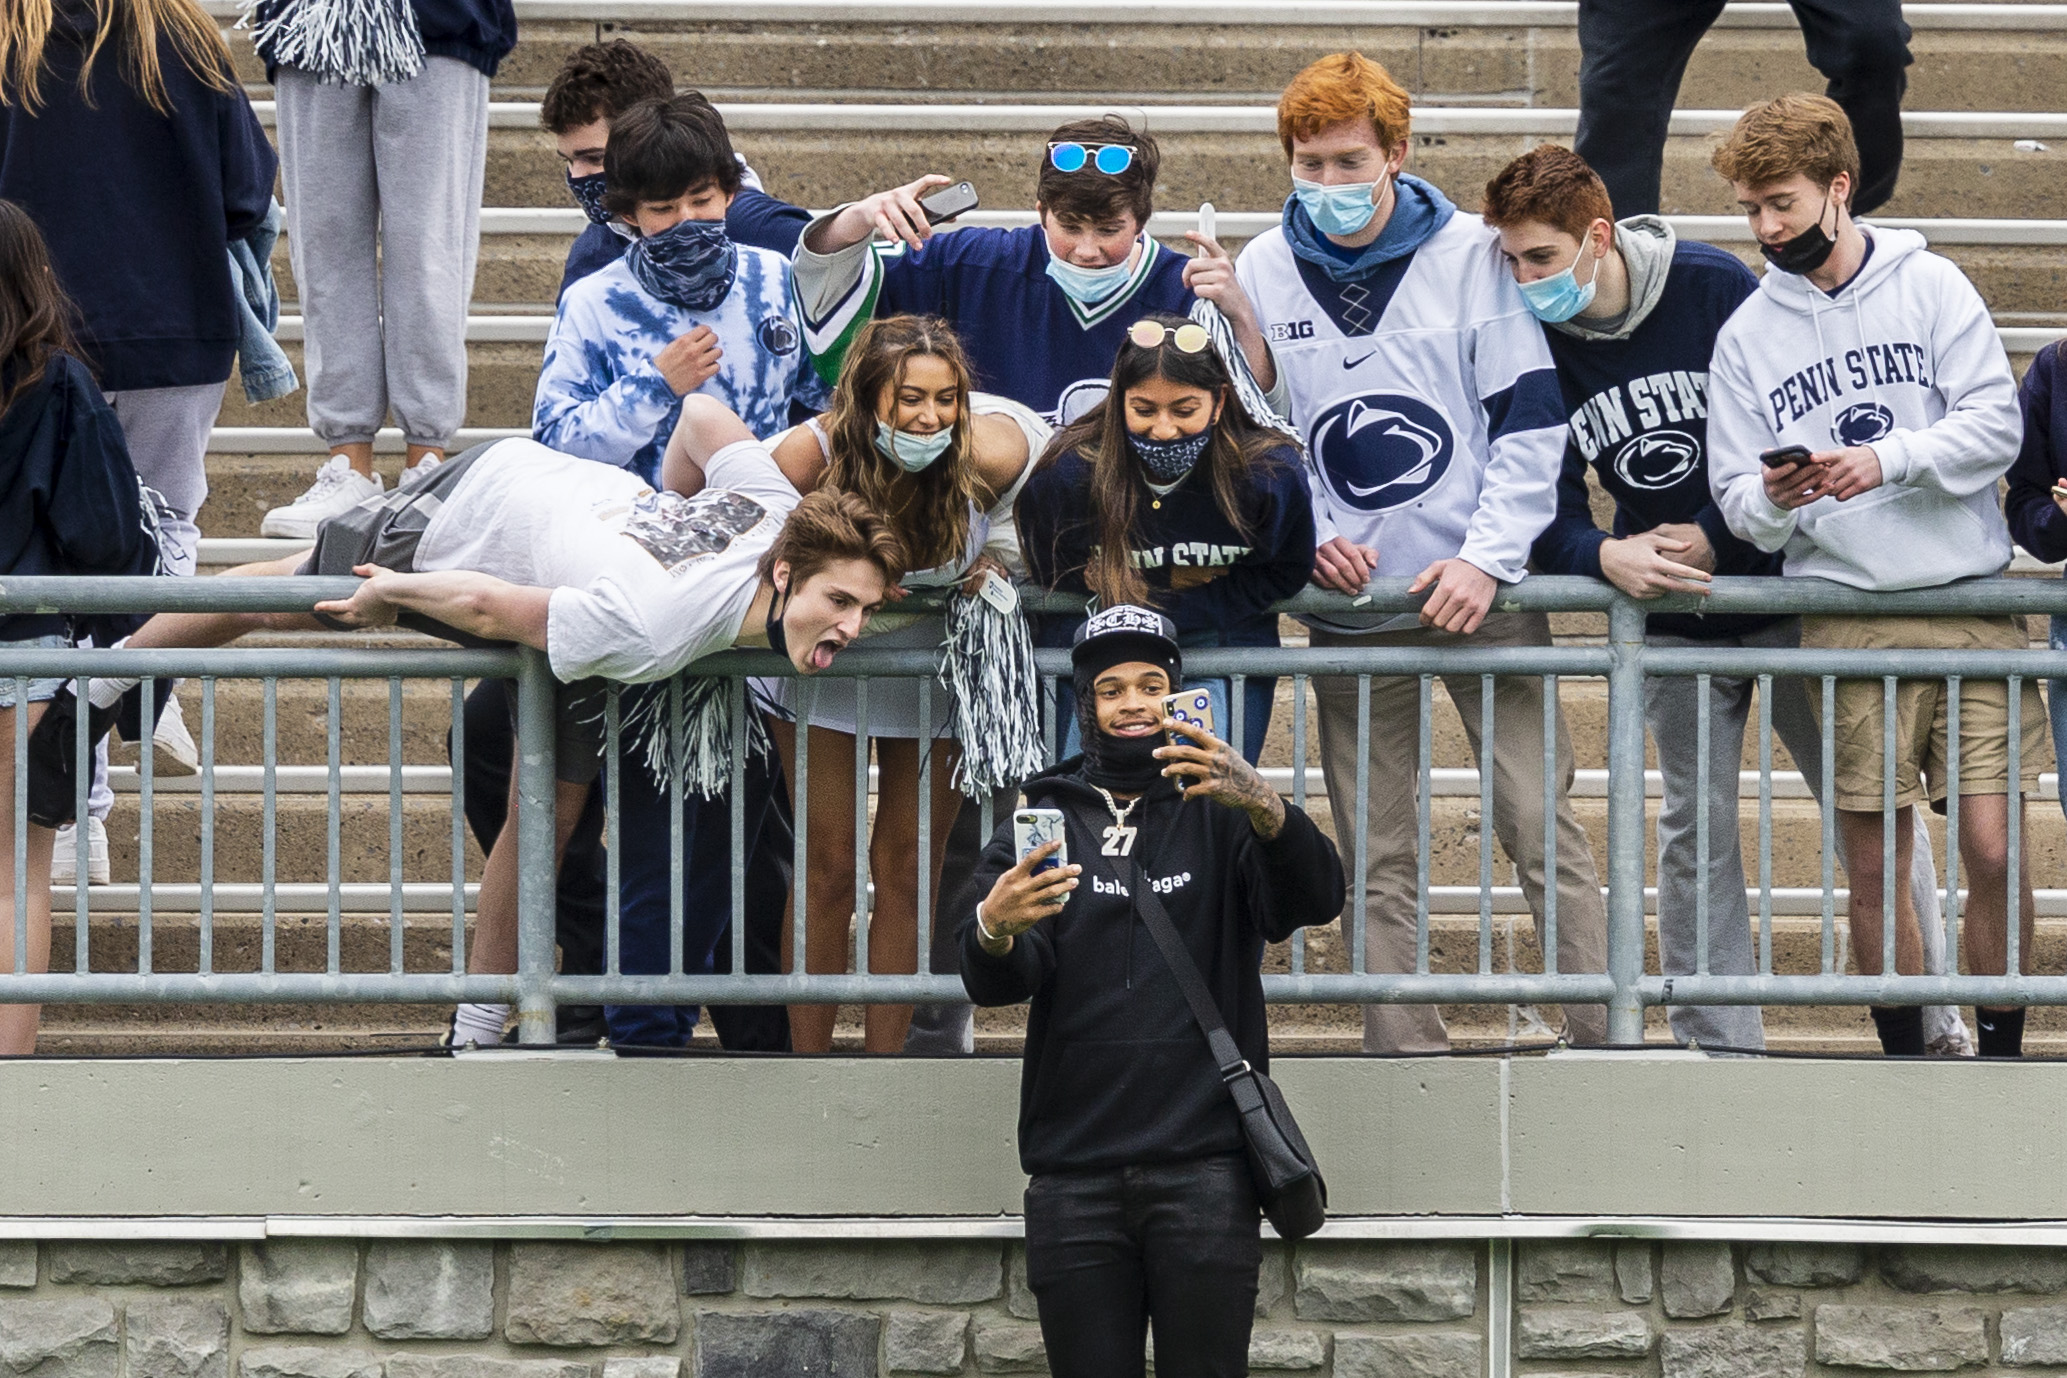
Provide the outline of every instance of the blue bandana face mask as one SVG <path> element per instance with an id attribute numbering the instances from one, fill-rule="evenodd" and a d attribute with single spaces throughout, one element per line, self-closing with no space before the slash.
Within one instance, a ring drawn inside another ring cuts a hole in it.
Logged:
<path id="1" fill-rule="evenodd" d="M 918 473 L 929 467 L 943 455 L 953 442 L 954 432 L 952 426 L 928 435 L 900 431 L 888 422 L 878 419 L 875 445 L 885 455 L 893 459 L 907 473 Z"/>
<path id="2" fill-rule="evenodd" d="M 1213 428 L 1210 424 L 1195 434 L 1179 436 L 1168 441 L 1156 440 L 1146 435 L 1128 432 L 1129 444 L 1154 483 L 1171 484 L 1182 478 L 1195 467 L 1210 443 Z"/>
<path id="3" fill-rule="evenodd" d="M 605 175 L 600 172 L 578 177 L 573 174 L 570 167 L 567 174 L 567 181 L 570 192 L 590 222 L 597 225 L 611 225 L 615 218 L 603 205 L 605 190 Z"/>
<path id="4" fill-rule="evenodd" d="M 1517 285 L 1527 307 L 1536 318 L 1545 323 L 1556 324 L 1570 320 L 1588 307 L 1594 299 L 1598 280 L 1598 264 L 1593 280 L 1581 285 L 1576 281 L 1575 272 L 1579 260 L 1586 255 L 1584 241 L 1572 264 L 1556 275 Z"/>
<path id="5" fill-rule="evenodd" d="M 662 232 L 636 239 L 626 253 L 624 260 L 638 282 L 649 294 L 688 310 L 704 312 L 716 306 L 731 289 L 737 266 L 737 249 L 729 238 L 723 221 L 685 220 Z"/>
<path id="6" fill-rule="evenodd" d="M 1081 305 L 1089 306 L 1105 300 L 1124 285 L 1131 271 L 1132 257 L 1106 268 L 1088 269 L 1070 263 L 1054 254 L 1051 248 L 1046 268 L 1047 274 L 1065 294 Z"/>
<path id="7" fill-rule="evenodd" d="M 1293 183 L 1297 199 L 1317 228 L 1325 234 L 1341 237 L 1352 236 L 1362 231 L 1376 215 L 1379 183 L 1325 184 L 1306 181 L 1295 177 Z"/>

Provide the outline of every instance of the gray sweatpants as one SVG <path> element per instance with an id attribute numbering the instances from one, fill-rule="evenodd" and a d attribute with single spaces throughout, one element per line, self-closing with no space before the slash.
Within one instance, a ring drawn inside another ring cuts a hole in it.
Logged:
<path id="1" fill-rule="evenodd" d="M 139 478 L 164 496 L 173 516 L 160 524 L 177 548 L 171 572 L 181 575 L 194 575 L 198 552 L 198 514 L 208 495 L 206 460 L 210 435 L 224 399 L 223 383 L 204 385 L 113 391 L 106 395 L 124 431 L 125 443 Z"/>
<path id="2" fill-rule="evenodd" d="M 1692 975 L 1696 966 L 1700 851 L 1698 842 L 1699 758 L 1699 680 L 1691 676 L 1660 676 L 1646 680 L 1646 718 L 1657 753 L 1665 793 L 1658 819 L 1658 910 L 1662 973 Z M 1716 975 L 1751 975 L 1757 971 L 1739 829 L 1739 770 L 1746 727 L 1753 711 L 1757 677 L 1710 677 L 1710 716 L 1708 973 Z M 1770 713 L 1774 733 L 1787 748 L 1819 803 L 1822 789 L 1822 740 L 1803 679 L 1775 678 Z M 1766 1045 L 1758 1006 L 1672 1006 L 1667 1013 L 1676 1041 L 1711 1047 L 1761 1049 Z M 1910 883 L 1930 971 L 1942 971 L 1944 960 L 1942 924 L 1932 843 L 1920 809 L 1915 813 L 1915 846 Z M 1796 648 L 1800 643 L 1799 619 L 1789 619 L 1741 636 L 1699 639 L 1652 632 L 1648 646 Z M 1927 1010 L 1927 1036 L 1937 1037 L 1949 1017 L 1943 1010 Z"/>
<path id="3" fill-rule="evenodd" d="M 466 319 L 476 268 L 486 145 L 489 81 L 480 71 L 456 59 L 432 56 L 417 78 L 381 87 L 326 84 L 300 69 L 282 69 L 276 84 L 279 144 L 291 255 L 303 314 L 309 426 L 332 447 L 372 440 L 391 410 L 408 443 L 447 448 L 465 417 L 467 380 Z"/>

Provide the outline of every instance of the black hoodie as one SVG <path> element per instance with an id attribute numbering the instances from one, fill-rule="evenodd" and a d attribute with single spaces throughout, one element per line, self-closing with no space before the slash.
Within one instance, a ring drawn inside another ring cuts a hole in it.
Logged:
<path id="1" fill-rule="evenodd" d="M 1125 892 L 1122 867 L 1138 862 L 1185 942 L 1239 1047 L 1253 1066 L 1267 1069 L 1268 1049 L 1260 966 L 1265 943 L 1285 940 L 1298 927 L 1332 922 L 1345 905 L 1344 875 L 1335 847 L 1304 813 L 1288 805 L 1280 835 L 1265 842 L 1240 811 L 1208 801 L 1182 800 L 1168 780 L 1157 780 L 1128 820 L 1140 828 L 1131 861 L 1098 854 L 1111 812 L 1075 757 L 1031 779 L 1023 788 L 1028 807 L 1059 808 L 1066 817 L 1068 858 L 1085 869 L 1062 912 L 1019 935 L 1005 957 L 992 957 L 979 945 L 973 907 L 960 924 L 961 972 L 972 1001 L 990 1007 L 1032 999 L 1025 1048 L 1019 1131 L 1022 1168 L 1030 1174 L 1182 1160 L 1242 1148 L 1238 1118 L 1180 988 Z M 971 882 L 980 898 L 1017 859 L 1009 816 L 985 850 Z"/>

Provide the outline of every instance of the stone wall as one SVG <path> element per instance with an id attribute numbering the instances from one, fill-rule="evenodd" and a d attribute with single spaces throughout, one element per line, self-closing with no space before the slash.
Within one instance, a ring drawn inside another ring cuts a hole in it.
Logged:
<path id="1" fill-rule="evenodd" d="M 277 1239 L 266 1242 L 0 1242 L 0 1366 L 31 1378 L 745 1378 L 1046 1372 L 1019 1246 L 1001 1241 L 615 1243 Z M 1511 1331 L 1516 1375 L 1657 1375 L 1661 1378 L 1795 1378 L 1807 1374 L 2067 1370 L 2067 1249 L 1584 1241 L 1525 1241 L 1514 1245 Z M 1489 1249 L 1478 1242 L 1329 1243 L 1267 1248 L 1250 1363 L 1254 1371 L 1354 1378 L 1483 1378 L 1487 1362 Z"/>

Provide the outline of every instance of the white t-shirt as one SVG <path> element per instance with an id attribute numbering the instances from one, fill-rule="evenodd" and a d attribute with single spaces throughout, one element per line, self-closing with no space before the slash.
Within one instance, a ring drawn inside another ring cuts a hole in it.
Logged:
<path id="1" fill-rule="evenodd" d="M 563 683 L 598 676 L 632 683 L 664 679 L 695 659 L 732 645 L 758 588 L 757 565 L 800 498 L 760 441 L 741 441 L 722 450 L 705 466 L 708 487 L 691 497 L 656 491 L 631 472 L 556 452 L 529 440 L 509 439 L 480 454 L 425 530 L 415 562 L 419 570 L 467 569 L 525 585 L 551 588 L 546 647 L 552 671 Z"/>

